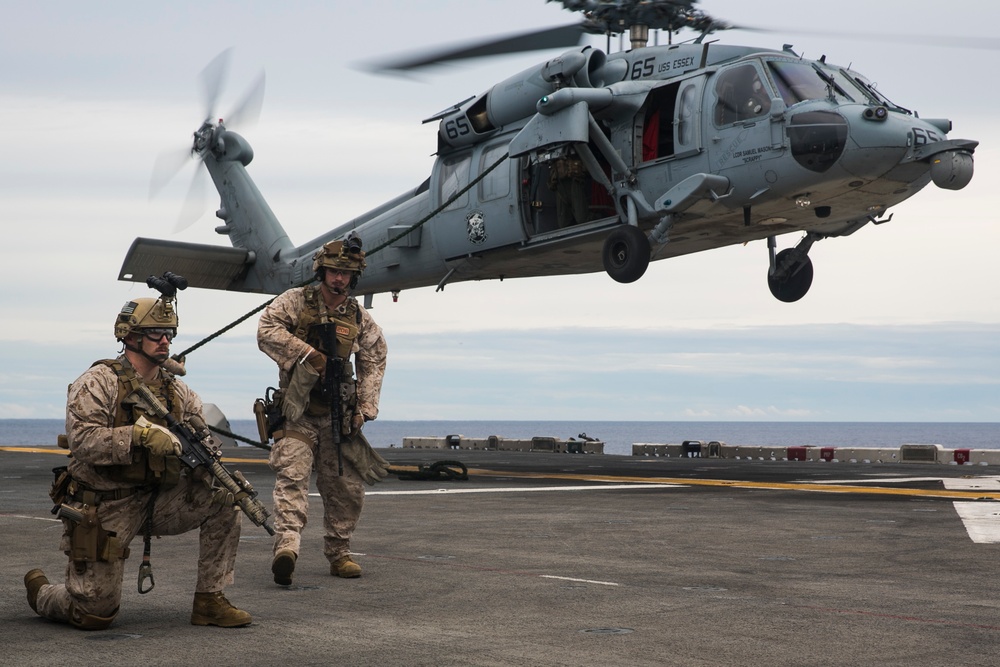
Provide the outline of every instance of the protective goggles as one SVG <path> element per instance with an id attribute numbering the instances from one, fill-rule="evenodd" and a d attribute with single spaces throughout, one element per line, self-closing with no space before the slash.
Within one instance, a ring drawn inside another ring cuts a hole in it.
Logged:
<path id="1" fill-rule="evenodd" d="M 141 330 L 142 335 L 149 340 L 154 342 L 158 342 L 165 336 L 168 342 L 171 342 L 176 336 L 176 329 L 172 328 L 146 328 Z"/>

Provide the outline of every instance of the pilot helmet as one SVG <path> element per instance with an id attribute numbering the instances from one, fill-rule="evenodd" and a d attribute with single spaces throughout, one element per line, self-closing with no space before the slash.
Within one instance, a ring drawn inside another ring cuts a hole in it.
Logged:
<path id="1" fill-rule="evenodd" d="M 313 255 L 313 271 L 319 273 L 321 269 L 330 268 L 354 272 L 359 275 L 366 266 L 365 253 L 362 249 L 362 242 L 359 236 L 352 233 L 347 238 L 326 243 Z"/>
<path id="2" fill-rule="evenodd" d="M 140 298 L 128 301 L 122 308 L 116 317 L 114 331 L 116 340 L 121 341 L 131 334 L 150 329 L 171 329 L 170 337 L 176 334 L 178 319 L 172 298 L 162 297 L 160 298 Z"/>

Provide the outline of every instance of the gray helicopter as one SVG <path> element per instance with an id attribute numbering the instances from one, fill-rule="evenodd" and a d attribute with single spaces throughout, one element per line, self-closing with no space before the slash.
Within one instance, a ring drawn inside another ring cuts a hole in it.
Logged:
<path id="1" fill-rule="evenodd" d="M 651 261 L 760 240 L 768 242 L 768 288 L 779 301 L 795 302 L 808 292 L 814 273 L 808 251 L 817 240 L 851 235 L 867 225 L 888 222 L 890 209 L 932 183 L 941 189 L 960 190 L 973 178 L 975 141 L 947 138 L 952 123 L 946 119 L 924 119 L 884 97 L 864 76 L 850 68 L 800 57 L 789 47 L 777 50 L 719 44 L 704 38 L 728 26 L 693 8 L 694 1 L 639 0 L 607 2 L 564 0 L 566 8 L 584 12 L 580 24 L 382 65 L 386 69 L 404 70 L 453 59 L 579 43 L 583 33 L 629 34 L 631 49 L 613 54 L 590 46 L 573 47 L 423 121 L 439 123 L 436 159 L 429 178 L 413 189 L 301 246 L 294 245 L 246 171 L 254 155 L 247 140 L 209 117 L 194 134 L 192 153 L 204 163 L 221 197 L 216 233 L 228 236 L 232 247 L 137 238 L 127 253 L 118 279 L 139 282 L 165 271 L 181 271 L 193 287 L 275 294 L 311 280 L 311 256 L 322 243 L 356 233 L 368 252 L 368 266 L 355 292 L 371 304 L 371 295 L 462 281 L 606 272 L 619 283 L 638 281 Z M 649 30 L 660 30 L 671 36 L 684 27 L 701 33 L 694 41 L 648 46 Z M 804 231 L 796 246 L 777 251 L 777 236 Z"/>

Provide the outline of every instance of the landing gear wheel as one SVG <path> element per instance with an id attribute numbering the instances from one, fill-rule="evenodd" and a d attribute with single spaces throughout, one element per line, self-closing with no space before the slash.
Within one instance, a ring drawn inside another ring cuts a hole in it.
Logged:
<path id="1" fill-rule="evenodd" d="M 796 266 L 792 266 L 788 274 L 781 279 L 768 274 L 768 286 L 773 296 L 782 302 L 791 303 L 800 299 L 809 291 L 813 277 L 813 268 L 811 260 L 807 255 L 804 260 Z M 783 259 L 787 258 L 792 249 L 785 249 L 778 253 L 775 259 L 775 264 L 781 267 Z"/>
<path id="2" fill-rule="evenodd" d="M 604 244 L 602 255 L 603 265 L 607 273 L 616 281 L 622 283 L 630 283 L 639 279 L 644 273 L 649 265 L 651 253 L 651 246 L 646 234 L 636 227 L 631 225 L 622 225 L 609 234 Z"/>

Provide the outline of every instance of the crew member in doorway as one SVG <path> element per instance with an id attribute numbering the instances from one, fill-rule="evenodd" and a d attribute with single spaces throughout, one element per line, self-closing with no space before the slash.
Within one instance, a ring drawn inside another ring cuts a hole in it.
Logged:
<path id="1" fill-rule="evenodd" d="M 563 156 L 552 161 L 550 167 L 548 185 L 555 195 L 558 227 L 563 228 L 589 220 L 588 190 L 590 177 L 582 161 L 573 153 L 568 153 Z"/>

